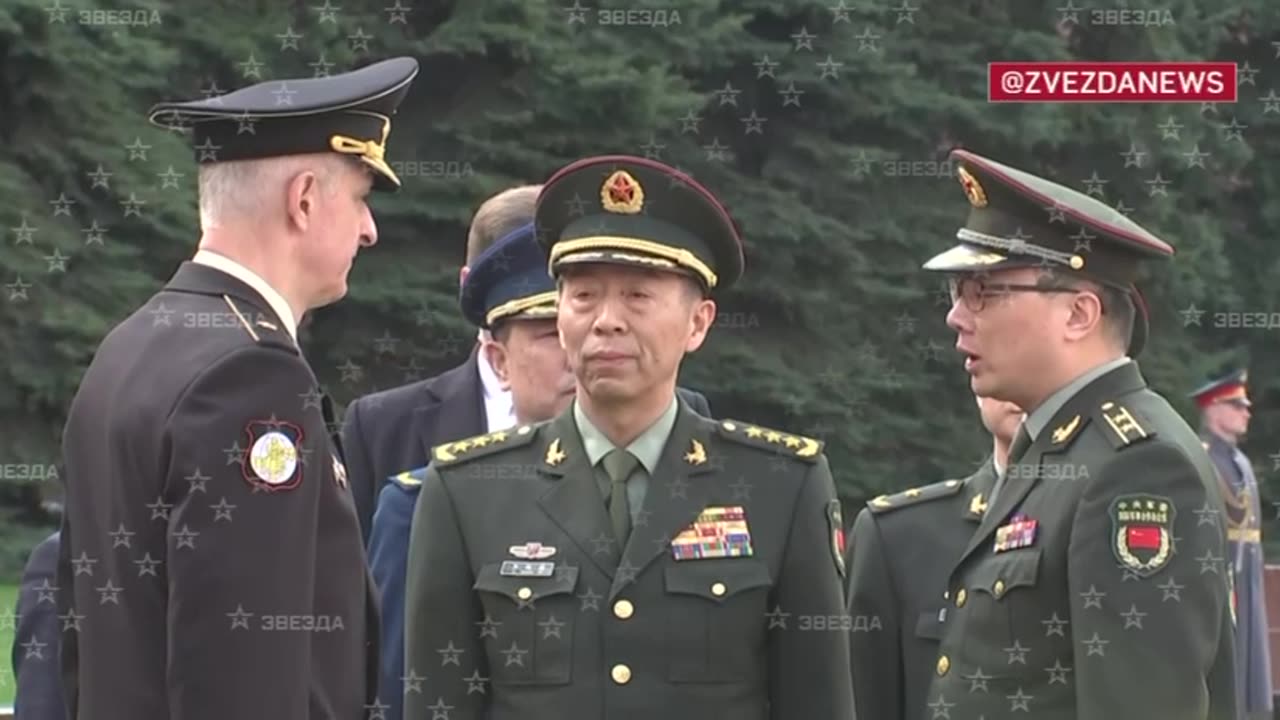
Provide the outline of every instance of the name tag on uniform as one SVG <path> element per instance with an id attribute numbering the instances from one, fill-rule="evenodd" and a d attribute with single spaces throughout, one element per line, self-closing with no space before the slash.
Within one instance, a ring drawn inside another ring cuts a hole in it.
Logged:
<path id="1" fill-rule="evenodd" d="M 509 561 L 504 561 L 500 567 L 500 576 L 513 577 L 550 577 L 554 574 L 555 562 Z"/>
<path id="2" fill-rule="evenodd" d="M 997 553 L 1009 550 L 1028 547 L 1034 544 L 1038 525 L 1037 521 L 1028 517 L 1024 514 L 1019 513 L 1010 518 L 1009 524 L 997 528 L 994 550 Z"/>
<path id="3" fill-rule="evenodd" d="M 695 521 L 670 541 L 675 561 L 732 557 L 749 557 L 753 555 L 750 533 L 743 506 L 716 506 L 705 508 Z"/>

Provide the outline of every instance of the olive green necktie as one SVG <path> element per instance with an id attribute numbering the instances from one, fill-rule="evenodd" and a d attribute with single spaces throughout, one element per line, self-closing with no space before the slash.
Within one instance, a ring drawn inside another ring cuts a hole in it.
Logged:
<path id="1" fill-rule="evenodd" d="M 602 464 L 611 481 L 609 500 L 609 513 L 612 526 L 620 547 L 625 547 L 631 528 L 631 519 L 626 482 L 639 463 L 638 459 L 628 451 L 621 449 L 614 449 L 607 453 L 602 460 Z"/>
<path id="2" fill-rule="evenodd" d="M 993 507 L 997 496 L 1003 488 L 1011 468 L 1019 463 L 1032 443 L 1025 421 L 1021 424 L 1010 449 L 1004 470 L 998 477 L 988 499 L 988 508 Z"/>

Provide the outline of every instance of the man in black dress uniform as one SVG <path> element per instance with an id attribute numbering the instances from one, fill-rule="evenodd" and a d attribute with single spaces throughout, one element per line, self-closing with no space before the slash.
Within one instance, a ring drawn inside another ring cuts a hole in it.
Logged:
<path id="1" fill-rule="evenodd" d="M 372 189 L 393 190 L 400 184 L 383 156 L 392 118 L 419 68 L 412 58 L 397 58 L 334 77 L 263 83 L 208 100 L 157 105 L 151 120 L 192 126 L 200 158 L 199 186 L 202 235 L 197 256 L 180 267 L 167 286 L 104 338 L 71 405 L 63 440 L 67 488 L 59 567 L 65 685 L 71 717 L 163 720 L 278 718 L 358 720 L 375 693 L 377 612 L 341 453 L 330 437 L 331 410 L 296 342 L 297 320 L 306 312 L 344 297 L 348 272 L 359 249 L 376 243 L 377 230 L 365 198 Z"/>
<path id="2" fill-rule="evenodd" d="M 947 317 L 975 394 L 1014 402 L 1027 412 L 980 524 L 947 574 L 948 613 L 926 703 L 931 717 L 986 718 L 1026 716 L 1039 719 L 1216 720 L 1233 716 L 1233 647 L 1223 510 L 1211 461 L 1191 428 L 1163 398 L 1149 389 L 1134 359 L 1148 333 L 1135 280 L 1143 260 L 1170 257 L 1173 248 L 1121 214 L 1086 195 L 969 152 L 958 149 L 951 154 L 971 209 L 957 246 L 929 260 L 924 268 L 951 274 L 952 306 Z"/>
<path id="3" fill-rule="evenodd" d="M 675 390 L 680 361 L 703 343 L 716 314 L 710 295 L 733 285 L 744 267 L 739 234 L 729 215 L 710 192 L 673 168 L 642 158 L 611 156 L 579 160 L 550 178 L 539 199 L 535 225 L 558 281 L 558 329 L 576 379 L 575 403 L 555 420 L 437 446 L 423 480 L 412 524 L 406 580 L 406 672 L 426 679 L 406 699 L 406 720 L 653 720 L 853 718 L 847 635 L 839 626 L 843 613 L 843 526 L 828 463 L 818 440 L 735 421 L 716 422 L 694 413 Z"/>

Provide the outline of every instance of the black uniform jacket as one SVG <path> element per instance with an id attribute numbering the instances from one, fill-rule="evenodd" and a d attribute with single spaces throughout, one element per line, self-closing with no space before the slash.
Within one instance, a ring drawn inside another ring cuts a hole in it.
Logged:
<path id="1" fill-rule="evenodd" d="M 354 719 L 372 699 L 376 680 L 376 607 L 345 471 L 327 426 L 329 405 L 296 345 L 264 299 L 240 281 L 210 267 L 185 262 L 165 288 L 106 336 L 89 366 L 71 406 L 63 439 L 66 493 L 58 582 L 65 633 L 62 660 L 71 716 L 82 719 L 215 720 L 261 718 Z"/>
<path id="2" fill-rule="evenodd" d="M 1048 720 L 1224 720 L 1233 716 L 1233 647 L 1223 512 L 1212 465 L 1195 433 L 1163 398 L 1148 389 L 1136 363 L 1128 362 L 1090 382 L 1059 409 L 1019 461 L 1011 460 L 1005 482 L 948 577 L 950 607 L 927 701 L 929 715 L 949 714 L 952 719 L 1026 717 Z"/>
<path id="3" fill-rule="evenodd" d="M 438 447 L 416 506 L 409 553 L 406 601 L 406 675 L 420 681 L 406 688 L 405 718 L 427 720 L 447 711 L 450 720 L 702 720 L 713 717 L 739 720 L 852 719 L 847 634 L 837 628 L 843 615 L 842 561 L 835 544 L 842 528 L 833 482 L 820 442 L 735 421 L 715 422 L 692 413 L 684 401 L 625 550 L 618 550 L 599 489 L 570 410 L 548 423 Z M 750 551 L 729 557 L 717 537 Z"/>
<path id="4" fill-rule="evenodd" d="M 366 546 L 378 495 L 390 476 L 428 465 L 431 449 L 438 445 L 484 434 L 487 428 L 483 385 L 477 364 L 482 361 L 478 344 L 464 363 L 437 376 L 364 396 L 351 403 L 344 414 L 342 436 L 348 472 Z M 710 416 L 707 400 L 699 393 L 681 388 L 679 392 L 699 414 Z"/>
<path id="5" fill-rule="evenodd" d="M 851 664 L 857 717 L 887 720 L 919 720 L 925 717 L 925 697 L 937 658 L 939 642 L 948 610 L 947 575 L 981 520 L 997 473 L 990 459 L 963 481 L 954 479 L 874 499 L 857 515 L 848 549 Z"/>
<path id="6" fill-rule="evenodd" d="M 61 683 L 58 652 L 62 631 L 57 609 L 57 566 L 60 535 L 54 532 L 32 551 L 22 576 L 16 612 L 17 620 L 12 649 L 12 662 L 16 683 L 14 703 L 14 720 L 65 720 L 66 712 Z"/>

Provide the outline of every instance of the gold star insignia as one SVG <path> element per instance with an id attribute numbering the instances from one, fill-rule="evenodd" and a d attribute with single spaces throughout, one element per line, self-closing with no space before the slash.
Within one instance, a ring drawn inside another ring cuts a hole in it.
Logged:
<path id="1" fill-rule="evenodd" d="M 763 436 L 764 432 L 761 428 L 754 426 L 750 426 L 745 430 L 746 436 L 753 438 L 759 438 Z"/>
<path id="2" fill-rule="evenodd" d="M 706 462 L 706 455 L 704 446 L 696 439 L 691 439 L 691 448 L 689 452 L 685 454 L 684 458 L 690 465 L 700 465 Z"/>
<path id="3" fill-rule="evenodd" d="M 566 454 L 560 448 L 560 439 L 557 438 L 549 445 L 545 459 L 546 463 L 554 467 L 565 460 Z"/>
<path id="4" fill-rule="evenodd" d="M 904 492 L 904 496 L 911 498 L 917 497 L 921 494 L 921 490 L 918 488 L 912 488 Z"/>

